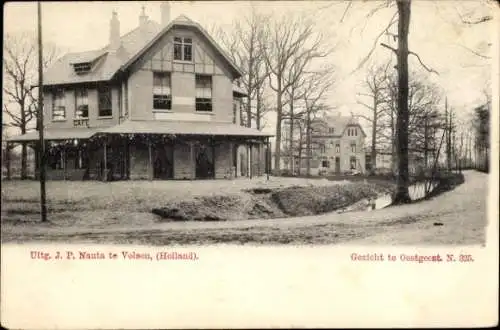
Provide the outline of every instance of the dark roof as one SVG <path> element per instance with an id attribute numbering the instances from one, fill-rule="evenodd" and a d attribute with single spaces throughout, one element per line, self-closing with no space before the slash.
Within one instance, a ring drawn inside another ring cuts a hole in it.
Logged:
<path id="1" fill-rule="evenodd" d="M 243 74 L 236 65 L 231 61 L 229 57 L 217 44 L 199 24 L 182 15 L 174 20 L 162 29 L 161 25 L 154 21 L 148 20 L 143 30 L 139 27 L 120 37 L 120 46 L 118 50 L 112 52 L 109 45 L 97 50 L 66 54 L 54 63 L 44 74 L 44 85 L 52 85 L 69 84 L 89 82 L 106 81 L 110 80 L 119 70 L 124 70 L 132 64 L 150 48 L 160 37 L 166 33 L 174 26 L 185 26 L 193 28 L 197 30 L 213 45 L 230 67 L 236 78 Z M 75 74 L 72 63 L 94 62 L 94 66 L 91 72 L 83 75 Z"/>
<path id="2" fill-rule="evenodd" d="M 360 128 L 363 135 L 366 136 L 365 132 L 357 120 L 357 119 L 352 116 L 332 115 L 334 116 L 327 116 L 324 118 L 315 120 L 315 124 L 320 125 L 325 127 L 325 134 L 331 136 L 340 137 L 344 134 L 345 130 L 348 126 L 356 126 Z M 335 129 L 332 135 L 328 133 L 327 127 L 331 127 Z M 317 133 L 314 135 L 322 135 Z"/>

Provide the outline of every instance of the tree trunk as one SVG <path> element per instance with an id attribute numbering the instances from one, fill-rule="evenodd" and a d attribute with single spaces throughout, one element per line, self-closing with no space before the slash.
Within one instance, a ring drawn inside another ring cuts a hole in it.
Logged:
<path id="1" fill-rule="evenodd" d="M 281 101 L 282 103 L 281 81 L 281 77 L 278 77 L 278 81 L 277 104 L 277 114 L 276 129 L 275 150 L 274 167 L 275 171 L 280 172 L 280 167 L 281 147 L 281 137 L 282 131 L 281 133 L 282 115 L 282 106 Z"/>
<path id="2" fill-rule="evenodd" d="M 257 130 L 260 130 L 261 123 L 261 97 L 259 91 L 260 90 L 257 90 L 256 103 L 256 126 Z"/>
<path id="3" fill-rule="evenodd" d="M 377 104 L 378 100 L 376 95 L 374 96 L 373 113 L 372 132 L 371 143 L 372 141 L 371 150 L 371 166 L 370 171 L 373 175 L 375 173 L 376 165 L 376 154 L 377 156 L 376 147 L 376 141 L 377 135 L 376 137 L 377 123 Z"/>
<path id="4" fill-rule="evenodd" d="M 290 165 L 290 169 L 293 176 L 294 170 L 294 152 L 293 147 L 294 143 L 293 143 L 294 123 L 294 114 L 293 103 L 293 99 L 291 99 L 290 102 L 290 116 L 289 137 L 289 147 Z"/>
<path id="5" fill-rule="evenodd" d="M 306 175 L 309 177 L 311 174 L 311 163 L 310 165 L 311 159 L 311 128 L 310 117 L 310 113 L 308 110 L 307 114 L 306 125 L 306 164 L 307 162 L 306 171 Z"/>
<path id="6" fill-rule="evenodd" d="M 427 115 L 424 120 L 425 120 L 424 125 L 424 165 L 425 163 L 424 168 L 427 169 L 428 167 L 428 124 Z"/>
<path id="7" fill-rule="evenodd" d="M 393 202 L 395 204 L 402 204 L 411 202 L 408 189 L 409 185 L 408 156 L 408 120 L 409 116 L 408 103 L 408 96 L 409 92 L 408 81 L 408 36 L 410 19 L 411 1 L 398 0 L 397 4 L 399 16 L 398 29 L 398 53 L 397 57 L 398 73 L 398 105 L 397 128 L 398 175 L 397 176 L 397 190 Z"/>
<path id="8" fill-rule="evenodd" d="M 301 175 L 302 157 L 302 151 L 303 147 L 302 143 L 303 139 L 303 132 L 301 127 L 300 126 L 299 138 L 298 155 L 298 168 L 297 168 L 299 177 Z"/>

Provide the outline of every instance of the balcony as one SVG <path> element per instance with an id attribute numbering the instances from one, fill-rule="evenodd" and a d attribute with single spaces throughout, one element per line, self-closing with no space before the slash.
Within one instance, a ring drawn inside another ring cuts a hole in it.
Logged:
<path id="1" fill-rule="evenodd" d="M 87 118 L 78 118 L 73 120 L 73 126 L 76 127 L 89 127 L 89 119 Z"/>

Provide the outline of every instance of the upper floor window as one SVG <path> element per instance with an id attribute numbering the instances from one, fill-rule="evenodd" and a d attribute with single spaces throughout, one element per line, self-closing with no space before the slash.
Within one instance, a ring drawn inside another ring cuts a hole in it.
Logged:
<path id="1" fill-rule="evenodd" d="M 323 144 L 321 144 L 320 147 L 320 151 L 322 154 L 326 153 L 326 146 Z"/>
<path id="2" fill-rule="evenodd" d="M 351 151 L 352 153 L 356 153 L 356 144 L 351 144 Z"/>
<path id="3" fill-rule="evenodd" d="M 76 104 L 75 111 L 75 119 L 87 119 L 89 114 L 88 95 L 88 90 L 84 88 L 83 88 L 75 90 L 75 95 Z"/>
<path id="4" fill-rule="evenodd" d="M 348 136 L 357 136 L 357 129 L 355 128 L 348 128 Z"/>
<path id="5" fill-rule="evenodd" d="M 191 38 L 183 37 L 174 37 L 174 60 L 188 61 L 192 61 L 192 40 Z"/>
<path id="6" fill-rule="evenodd" d="M 165 72 L 154 72 L 153 77 L 153 108 L 163 110 L 171 110 L 172 99 L 171 96 L 171 77 L 169 73 Z"/>
<path id="7" fill-rule="evenodd" d="M 336 153 L 340 153 L 340 145 L 338 142 L 335 146 L 335 151 Z"/>
<path id="8" fill-rule="evenodd" d="M 329 127 L 329 134 L 333 134 L 334 132 L 334 128 L 333 127 Z"/>
<path id="9" fill-rule="evenodd" d="M 65 93 L 63 89 L 59 89 L 53 92 L 53 104 L 52 115 L 52 119 L 56 121 L 59 120 L 65 120 L 66 118 L 65 97 Z"/>
<path id="10" fill-rule="evenodd" d="M 111 117 L 112 115 L 111 89 L 109 86 L 105 85 L 99 85 L 97 90 L 98 94 L 98 116 L 101 117 Z"/>
<path id="11" fill-rule="evenodd" d="M 196 89 L 196 110 L 201 111 L 212 112 L 212 77 L 203 75 L 196 75 L 195 83 Z"/>

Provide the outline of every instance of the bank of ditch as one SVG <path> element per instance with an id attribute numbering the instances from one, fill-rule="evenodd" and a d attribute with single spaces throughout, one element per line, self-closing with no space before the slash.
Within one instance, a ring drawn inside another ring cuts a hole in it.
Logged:
<path id="1" fill-rule="evenodd" d="M 192 220 L 199 221 L 220 221 L 250 219 L 266 219 L 315 215 L 340 210 L 365 199 L 375 198 L 380 195 L 390 193 L 393 189 L 393 184 L 389 182 L 385 183 L 355 182 L 355 183 L 315 186 L 294 186 L 283 188 L 255 188 L 242 191 L 238 193 L 195 197 L 188 200 L 169 202 L 161 207 L 153 208 L 151 212 L 159 216 L 160 221 L 188 221 Z"/>

